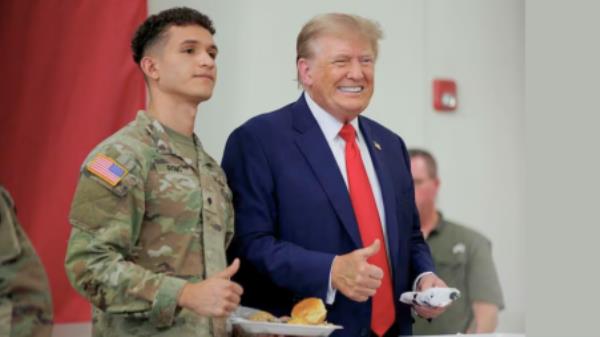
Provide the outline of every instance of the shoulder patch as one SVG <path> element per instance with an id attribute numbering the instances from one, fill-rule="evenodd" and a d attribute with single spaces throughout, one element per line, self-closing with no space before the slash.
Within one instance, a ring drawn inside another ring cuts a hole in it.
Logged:
<path id="1" fill-rule="evenodd" d="M 93 174 L 107 183 L 111 186 L 116 186 L 120 182 L 122 178 L 126 176 L 128 172 L 128 170 L 111 158 L 105 155 L 100 153 L 95 156 L 86 166 L 86 168 L 89 172 Z"/>

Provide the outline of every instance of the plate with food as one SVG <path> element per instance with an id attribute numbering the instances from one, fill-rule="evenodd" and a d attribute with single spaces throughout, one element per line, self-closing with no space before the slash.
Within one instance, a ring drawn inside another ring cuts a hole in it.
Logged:
<path id="1" fill-rule="evenodd" d="M 267 312 L 256 309 L 245 307 L 240 307 L 230 318 L 231 323 L 238 326 L 246 332 L 253 334 L 267 334 L 293 336 L 328 336 L 335 330 L 344 328 L 341 326 L 329 323 L 325 320 L 327 312 L 323 302 L 317 298 L 307 298 L 297 303 L 292 310 L 291 317 L 286 317 L 278 318 Z"/>

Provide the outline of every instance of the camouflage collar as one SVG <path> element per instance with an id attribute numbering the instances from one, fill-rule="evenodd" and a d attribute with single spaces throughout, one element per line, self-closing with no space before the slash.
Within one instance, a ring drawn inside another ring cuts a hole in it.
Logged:
<path id="1" fill-rule="evenodd" d="M 197 166 L 191 159 L 183 155 L 172 143 L 173 143 L 165 129 L 165 128 L 158 120 L 151 118 L 144 110 L 139 110 L 137 115 L 136 120 L 145 125 L 145 129 L 154 141 L 159 153 L 174 155 L 182 159 L 187 164 L 192 167 Z M 194 141 L 197 147 L 201 146 L 199 140 L 195 134 L 193 134 Z"/>

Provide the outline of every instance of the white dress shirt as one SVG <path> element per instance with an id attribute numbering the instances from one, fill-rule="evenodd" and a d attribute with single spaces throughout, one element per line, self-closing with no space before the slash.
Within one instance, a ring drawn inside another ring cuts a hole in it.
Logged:
<path id="1" fill-rule="evenodd" d="M 345 158 L 345 141 L 339 134 L 344 124 L 322 108 L 314 101 L 306 91 L 304 94 L 308 107 L 324 135 L 333 154 L 341 174 L 348 189 L 348 182 Z M 373 194 L 378 211 L 384 237 L 384 245 L 389 262 L 390 260 L 389 247 L 387 237 L 385 211 L 381 190 L 378 178 L 374 168 L 370 153 L 359 126 L 358 118 L 354 118 L 350 123 L 356 131 L 356 139 Z M 330 273 L 326 303 L 331 305 L 335 301 L 336 289 L 333 288 L 331 280 L 331 268 Z M 412 285 L 414 290 L 421 277 L 432 272 L 424 272 L 417 277 Z M 364 243 L 369 245 L 372 243 Z"/>
<path id="2" fill-rule="evenodd" d="M 345 141 L 339 134 L 344 124 L 322 108 L 317 103 L 313 101 L 309 94 L 305 92 L 305 97 L 308 106 L 324 135 L 333 154 L 341 174 L 348 189 L 348 182 L 345 158 Z M 384 206 L 379 181 L 373 165 L 369 151 L 363 135 L 359 127 L 358 118 L 354 118 L 350 123 L 357 132 L 356 139 L 373 194 L 378 211 L 384 237 L 383 243 L 389 260 L 389 249 L 388 249 Z M 332 286 L 330 272 L 329 287 L 326 302 L 330 304 L 334 303 L 336 291 Z M 372 243 L 364 243 L 369 245 Z"/>

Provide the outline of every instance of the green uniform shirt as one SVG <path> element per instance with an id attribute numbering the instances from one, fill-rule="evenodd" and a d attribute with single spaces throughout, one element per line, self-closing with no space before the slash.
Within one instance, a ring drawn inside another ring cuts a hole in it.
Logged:
<path id="1" fill-rule="evenodd" d="M 7 191 L 0 185 L 0 336 L 23 337 L 50 337 L 52 330 L 52 306 L 49 286 L 44 267 L 15 215 L 13 200 Z"/>
<path id="2" fill-rule="evenodd" d="M 503 309 L 504 305 L 502 293 L 497 274 L 492 257 L 490 241 L 482 235 L 473 230 L 463 226 L 444 220 L 442 214 L 439 212 L 439 222 L 427 239 L 436 268 L 436 274 L 450 286 L 461 290 L 461 297 L 447 308 L 445 312 L 430 322 L 416 316 L 413 328 L 414 335 L 454 334 L 466 332 L 473 318 L 472 303 L 478 301 L 492 303 Z"/>
<path id="3" fill-rule="evenodd" d="M 97 146 L 85 160 L 71 208 L 70 221 L 73 227 L 67 251 L 65 264 L 68 277 L 75 288 L 93 303 L 93 336 L 225 336 L 225 322 L 221 319 L 209 319 L 177 306 L 177 298 L 186 281 L 197 282 L 226 268 L 225 250 L 233 235 L 233 219 L 232 196 L 221 168 L 203 149 L 197 137 L 186 137 L 166 128 L 141 110 L 135 120 Z"/>

